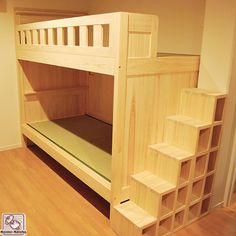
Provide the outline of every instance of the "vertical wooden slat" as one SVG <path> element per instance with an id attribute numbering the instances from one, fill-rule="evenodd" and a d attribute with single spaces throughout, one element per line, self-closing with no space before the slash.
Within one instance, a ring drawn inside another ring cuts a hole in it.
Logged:
<path id="1" fill-rule="evenodd" d="M 103 45 L 103 29 L 102 25 L 94 25 L 93 28 L 93 46 L 96 47 L 102 47 Z"/>
<path id="2" fill-rule="evenodd" d="M 31 45 L 32 44 L 32 40 L 31 31 L 29 30 L 27 31 L 26 32 L 26 39 L 27 45 Z"/>
<path id="3" fill-rule="evenodd" d="M 64 39 L 63 28 L 57 28 L 57 45 L 64 45 Z"/>
<path id="4" fill-rule="evenodd" d="M 53 29 L 51 28 L 52 29 L 48 29 L 48 45 L 54 45 L 53 33 Z"/>
<path id="5" fill-rule="evenodd" d="M 17 31 L 17 45 L 20 45 L 21 43 L 21 36 L 20 31 Z"/>
<path id="6" fill-rule="evenodd" d="M 38 31 L 36 30 L 32 30 L 32 38 L 33 44 L 38 44 L 39 43 L 38 38 L 39 38 L 38 35 Z"/>
<path id="7" fill-rule="evenodd" d="M 25 31 L 20 31 L 20 35 L 21 41 L 20 39 L 21 43 L 22 44 L 26 44 L 25 40 L 26 34 L 25 36 Z"/>
<path id="8" fill-rule="evenodd" d="M 46 38 L 45 29 L 41 29 L 39 30 L 40 36 L 40 44 L 46 44 Z"/>
<path id="9" fill-rule="evenodd" d="M 68 44 L 68 45 L 73 46 L 75 45 L 75 28 L 73 27 L 68 27 L 67 30 Z"/>
<path id="10" fill-rule="evenodd" d="M 88 46 L 88 27 L 86 26 L 80 26 L 79 36 L 81 37 L 79 37 L 80 41 L 80 46 Z"/>

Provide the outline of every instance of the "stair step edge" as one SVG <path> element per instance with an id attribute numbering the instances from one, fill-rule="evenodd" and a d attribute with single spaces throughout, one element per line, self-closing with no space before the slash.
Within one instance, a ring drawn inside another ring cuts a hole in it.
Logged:
<path id="1" fill-rule="evenodd" d="M 219 98 L 223 98 L 227 96 L 225 95 L 227 94 L 215 91 L 208 90 L 196 88 L 185 88 L 181 90 L 183 91 L 181 92 L 187 92 L 192 93 L 199 94 L 203 95 L 208 96 Z"/>
<path id="2" fill-rule="evenodd" d="M 209 122 L 204 121 L 192 118 L 192 117 L 181 115 L 172 115 L 174 116 L 169 116 L 165 118 L 168 120 L 169 120 L 181 123 L 187 125 L 192 126 L 199 129 L 209 128 L 211 125 L 211 123 Z"/>
<path id="3" fill-rule="evenodd" d="M 127 201 L 127 202 L 121 204 L 114 207 L 115 209 L 127 219 L 131 222 L 137 227 L 141 229 L 144 229 L 156 223 L 157 219 L 156 218 L 152 216 L 143 209 L 131 201 Z"/>
<path id="4" fill-rule="evenodd" d="M 139 173 L 138 173 L 131 176 L 131 178 L 140 183 L 146 186 L 150 189 L 161 195 L 166 193 L 170 192 L 176 188 L 176 186 L 161 178 L 155 175 L 148 171 L 144 171 Z"/>
<path id="5" fill-rule="evenodd" d="M 184 161 L 190 159 L 194 156 L 194 154 L 177 147 L 169 144 L 167 143 L 161 142 L 163 143 L 159 143 L 148 146 L 153 150 L 157 152 L 159 152 L 170 157 L 171 158 L 173 158 L 179 161 Z"/>

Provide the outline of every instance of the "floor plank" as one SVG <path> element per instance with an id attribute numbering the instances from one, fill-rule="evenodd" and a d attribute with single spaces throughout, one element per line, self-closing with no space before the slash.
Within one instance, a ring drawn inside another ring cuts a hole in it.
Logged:
<path id="1" fill-rule="evenodd" d="M 116 235 L 109 226 L 109 204 L 60 165 L 37 147 L 29 149 L 22 148 L 8 151 L 0 152 L 0 213 L 19 212 L 25 213 L 27 217 L 27 230 L 29 236 L 62 236 L 66 235 L 75 236 L 114 236 Z M 175 233 L 174 236 L 236 236 L 236 201 L 234 204 L 227 208 L 217 209 L 207 216 Z"/>
<path id="2" fill-rule="evenodd" d="M 28 235 L 39 236 L 53 236 L 67 235 L 74 236 L 79 235 L 83 236 L 94 235 L 114 236 L 116 235 L 111 229 L 109 223 L 109 204 L 95 193 L 51 158 L 39 149 L 35 147 L 30 150 L 22 148 L 9 151 L 1 152 L 0 157 L 0 164 L 1 168 L 0 175 L 0 212 L 4 213 L 15 212 L 22 212 L 26 214 Z"/>

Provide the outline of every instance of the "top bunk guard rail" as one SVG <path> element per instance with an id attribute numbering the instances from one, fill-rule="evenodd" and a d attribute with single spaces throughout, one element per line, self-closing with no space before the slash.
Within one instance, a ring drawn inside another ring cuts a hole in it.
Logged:
<path id="1" fill-rule="evenodd" d="M 112 75 L 117 74 L 117 69 L 120 65 L 120 61 L 130 58 L 148 58 L 156 56 L 157 34 L 157 26 L 158 20 L 157 16 L 140 14 L 118 12 L 116 13 L 111 13 L 87 16 L 83 16 L 56 20 L 17 25 L 16 27 L 17 45 L 17 59 L 61 66 Z M 128 48 L 124 50 L 124 42 L 128 43 Z"/>
<path id="2" fill-rule="evenodd" d="M 116 46 L 114 41 L 115 37 L 116 23 L 117 13 L 109 13 L 100 15 L 86 16 L 55 20 L 19 25 L 16 26 L 17 36 L 17 58 L 19 59 L 32 61 L 57 65 L 61 64 L 54 58 L 54 63 L 51 62 L 52 58 L 48 53 L 54 53 L 63 54 L 65 66 L 80 69 L 84 69 L 89 70 L 89 64 L 97 63 L 99 68 L 96 70 L 91 68 L 91 71 L 98 72 L 103 72 L 107 74 L 113 74 L 114 61 L 115 55 L 114 51 Z M 103 58 L 100 62 L 96 62 L 98 56 Z M 77 62 L 75 60 L 75 56 L 79 54 L 82 57 L 76 58 Z M 111 66 L 105 68 L 107 64 Z M 66 54 L 70 55 L 67 59 Z"/>

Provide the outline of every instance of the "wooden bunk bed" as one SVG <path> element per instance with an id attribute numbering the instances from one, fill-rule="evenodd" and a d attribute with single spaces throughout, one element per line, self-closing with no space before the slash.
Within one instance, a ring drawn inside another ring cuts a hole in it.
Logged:
<path id="1" fill-rule="evenodd" d="M 209 212 L 213 178 L 221 128 L 225 95 L 196 89 L 199 66 L 199 56 L 166 54 L 157 54 L 158 16 L 118 12 L 98 15 L 84 16 L 19 25 L 16 26 L 17 57 L 19 64 L 19 73 L 21 105 L 21 129 L 27 145 L 28 139 L 40 147 L 105 199 L 111 204 L 111 226 L 121 236 L 164 235 L 177 230 L 192 221 Z"/>

